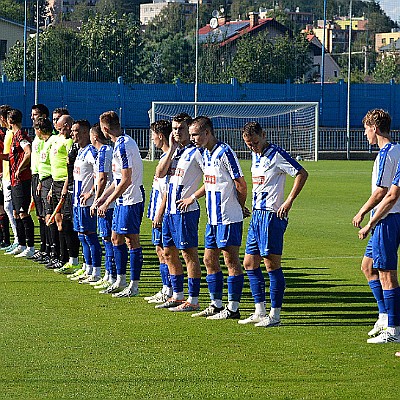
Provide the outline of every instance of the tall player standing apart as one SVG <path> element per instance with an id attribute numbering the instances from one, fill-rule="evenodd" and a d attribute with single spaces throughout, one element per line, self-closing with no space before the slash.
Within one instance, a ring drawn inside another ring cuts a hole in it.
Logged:
<path id="1" fill-rule="evenodd" d="M 112 183 L 113 179 L 112 174 L 112 160 L 113 148 L 107 144 L 107 140 L 100 128 L 100 124 L 94 124 L 90 131 L 90 139 L 93 146 L 97 149 L 98 153 L 95 163 L 95 191 L 94 200 L 91 209 L 91 214 L 96 215 L 96 209 L 95 205 L 97 200 Z M 104 217 L 97 217 L 97 223 L 99 235 L 102 239 L 105 250 L 105 273 L 101 280 L 92 284 L 95 289 L 106 289 L 115 282 L 117 275 L 111 238 L 112 226 L 112 218 L 115 204 L 111 203 Z"/>
<path id="2" fill-rule="evenodd" d="M 255 304 L 255 313 L 246 319 L 237 321 L 241 324 L 253 323 L 258 327 L 272 327 L 280 325 L 280 315 L 286 283 L 281 266 L 281 260 L 283 248 L 283 238 L 288 222 L 288 214 L 296 198 L 301 191 L 308 177 L 307 171 L 279 146 L 269 143 L 266 138 L 265 133 L 258 122 L 249 122 L 244 127 L 242 133 L 245 143 L 252 152 L 252 165 L 251 169 L 253 185 L 252 194 L 253 203 L 251 220 L 249 226 L 244 261 L 244 265 L 250 282 L 250 286 Z M 265 302 L 266 298 L 264 277 L 260 265 L 263 259 L 270 279 L 270 292 L 271 308 L 268 316 L 266 313 Z M 284 200 L 284 188 L 287 174 L 295 178 L 289 196 Z"/>
<path id="3" fill-rule="evenodd" d="M 171 175 L 167 190 L 167 198 L 166 209 L 162 225 L 162 238 L 164 249 L 164 255 L 169 269 L 173 291 L 173 295 L 165 302 L 154 306 L 158 308 L 167 308 L 172 311 L 176 312 L 195 311 L 199 309 L 198 299 L 200 290 L 201 269 L 198 254 L 198 227 L 200 212 L 197 200 L 183 211 L 178 208 L 177 201 L 190 197 L 194 199 L 204 194 L 204 189 L 198 189 L 202 176 L 202 151 L 194 146 L 190 141 L 188 126 L 192 118 L 184 112 L 175 116 L 172 121 L 172 132 L 170 136 L 169 149 L 156 168 L 156 176 L 163 179 L 170 171 Z M 184 275 L 182 263 L 179 256 L 180 249 L 187 268 L 189 297 L 186 302 L 184 299 Z"/>
<path id="4" fill-rule="evenodd" d="M 112 293 L 114 297 L 130 297 L 137 296 L 139 292 L 138 288 L 143 262 L 143 256 L 140 241 L 140 227 L 144 210 L 143 164 L 137 144 L 132 138 L 122 132 L 118 116 L 114 111 L 107 111 L 100 116 L 100 126 L 102 131 L 114 144 L 112 165 L 113 171 L 113 182 L 98 200 L 96 204 L 99 216 L 104 217 L 111 204 L 115 202 L 112 225 L 112 238 L 114 257 L 117 270 L 117 280 L 111 285 L 100 293 Z M 128 248 L 130 257 L 130 283 L 127 287 L 126 273 L 128 258 Z"/>
<path id="5" fill-rule="evenodd" d="M 247 194 L 247 186 L 237 156 L 227 144 L 218 140 L 215 136 L 212 122 L 209 118 L 201 116 L 193 120 L 189 128 L 190 137 L 197 147 L 204 147 L 203 158 L 204 181 L 208 221 L 205 236 L 205 244 L 204 261 L 207 271 L 207 280 L 211 301 L 211 305 L 201 312 L 191 316 L 204 316 L 208 319 L 240 319 L 239 306 L 243 288 L 244 278 L 243 272 L 239 258 L 239 249 L 242 241 L 243 221 L 244 213 L 246 213 L 245 205 Z M 219 260 L 221 252 L 228 270 L 228 305 L 223 309 L 223 276 Z M 184 208 L 191 203 L 194 199 L 183 199 L 179 206 Z"/>
<path id="6" fill-rule="evenodd" d="M 162 178 L 154 176 L 148 209 L 147 216 L 152 222 L 152 242 L 155 247 L 159 262 L 159 269 L 162 282 L 162 289 L 153 296 L 143 298 L 150 303 L 163 303 L 169 299 L 172 295 L 172 285 L 168 268 L 164 255 L 164 251 L 162 241 L 162 222 L 165 210 L 166 202 L 166 190 L 170 174 Z M 166 120 L 160 120 L 152 123 L 150 127 L 153 143 L 157 148 L 162 150 L 161 160 L 165 157 L 169 148 L 169 139 L 172 128 L 171 122 Z"/>
<path id="7" fill-rule="evenodd" d="M 374 163 L 372 186 L 372 194 L 368 200 L 353 219 L 353 225 L 359 228 L 366 213 L 375 208 L 371 218 L 367 225 L 359 231 L 359 239 L 365 239 L 369 232 L 374 230 L 368 243 L 365 255 L 362 262 L 362 269 L 367 279 L 378 305 L 379 317 L 369 335 L 374 336 L 367 340 L 368 343 L 400 342 L 400 290 L 397 275 L 398 249 L 400 242 L 400 192 L 399 188 L 400 182 L 400 169 L 399 164 L 400 154 L 400 145 L 393 144 L 389 135 L 391 120 L 389 114 L 382 110 L 370 110 L 363 119 L 366 136 L 370 144 L 378 144 L 380 151 Z"/>
<path id="8" fill-rule="evenodd" d="M 74 180 L 73 209 L 73 218 L 74 229 L 78 234 L 79 239 L 82 245 L 84 258 L 86 265 L 86 273 L 71 279 L 72 280 L 78 280 L 82 283 L 88 283 L 100 281 L 102 249 L 97 236 L 97 220 L 95 215 L 91 215 L 90 208 L 93 203 L 94 187 L 94 170 L 95 160 L 97 156 L 97 150 L 90 142 L 90 125 L 88 121 L 84 120 L 78 120 L 72 125 L 71 134 L 74 143 L 79 144 L 79 151 L 74 163 L 74 170 L 73 174 Z"/>

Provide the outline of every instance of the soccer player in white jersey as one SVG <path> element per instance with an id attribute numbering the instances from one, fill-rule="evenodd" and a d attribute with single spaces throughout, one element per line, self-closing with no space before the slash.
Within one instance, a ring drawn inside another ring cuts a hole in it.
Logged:
<path id="1" fill-rule="evenodd" d="M 203 156 L 203 163 L 204 183 L 208 221 L 206 228 L 205 241 L 204 261 L 207 271 L 207 280 L 211 303 L 206 309 L 191 316 L 204 316 L 208 319 L 240 319 L 239 306 L 243 287 L 244 277 L 239 257 L 239 249 L 242 241 L 243 219 L 247 194 L 247 186 L 237 156 L 227 143 L 216 140 L 211 119 L 200 115 L 191 122 L 189 129 L 190 137 L 196 146 L 204 149 Z M 221 252 L 228 270 L 228 305 L 223 309 L 223 276 L 219 260 Z M 189 198 L 181 201 L 180 206 L 187 207 L 193 200 Z"/>
<path id="2" fill-rule="evenodd" d="M 288 214 L 296 198 L 301 191 L 308 177 L 307 171 L 284 150 L 278 146 L 268 142 L 264 131 L 258 122 L 249 122 L 244 127 L 242 132 L 244 141 L 252 152 L 252 165 L 251 169 L 253 185 L 252 194 L 252 215 L 248 232 L 244 261 L 244 266 L 250 282 L 250 286 L 255 303 L 255 313 L 246 319 L 237 321 L 242 324 L 254 323 L 257 327 L 272 327 L 280 325 L 280 315 L 285 288 L 285 280 L 281 265 L 281 261 L 283 246 L 283 238 L 288 222 Z M 270 279 L 270 291 L 271 309 L 267 316 L 265 305 L 265 281 L 260 265 L 263 259 Z M 294 179 L 292 189 L 285 200 L 284 196 L 284 188 L 287 174 L 291 175 Z"/>
<path id="3" fill-rule="evenodd" d="M 154 306 L 158 308 L 167 308 L 171 311 L 176 312 L 195 311 L 199 309 L 198 299 L 200 290 L 201 269 L 198 254 L 198 226 L 200 211 L 196 197 L 202 195 L 198 187 L 202 177 L 202 151 L 194 146 L 190 141 L 188 128 L 191 118 L 188 114 L 182 113 L 175 116 L 172 121 L 172 131 L 169 142 L 170 147 L 165 156 L 159 163 L 156 169 L 156 176 L 160 178 L 165 177 L 169 170 L 171 174 L 167 190 L 167 200 L 166 209 L 162 225 L 162 238 L 164 249 L 164 255 L 169 269 L 173 291 L 173 295 L 165 302 Z M 179 256 L 180 249 L 187 268 L 188 282 L 188 299 L 184 301 L 184 275 L 182 263 Z M 195 202 L 185 209 L 178 208 L 177 201 L 191 196 Z"/>
<path id="4" fill-rule="evenodd" d="M 159 269 L 162 282 L 162 289 L 153 296 L 143 298 L 150 303 L 163 303 L 169 299 L 172 295 L 172 285 L 168 268 L 164 255 L 164 251 L 162 243 L 162 222 L 165 210 L 166 200 L 166 189 L 168 184 L 169 176 L 168 174 L 163 178 L 159 178 L 154 175 L 148 208 L 147 217 L 151 219 L 152 223 L 152 242 L 155 247 L 159 262 Z M 167 120 L 159 120 L 150 125 L 152 140 L 156 148 L 161 149 L 162 153 L 160 159 L 164 158 L 169 148 L 169 138 L 172 128 L 171 122 Z"/>
<path id="5" fill-rule="evenodd" d="M 113 174 L 113 182 L 98 200 L 96 204 L 99 216 L 103 218 L 111 204 L 115 202 L 112 225 L 112 238 L 114 257 L 117 270 L 117 279 L 112 285 L 102 291 L 102 293 L 112 293 L 114 297 L 130 297 L 138 295 L 139 291 L 138 287 L 143 263 L 142 248 L 140 242 L 140 227 L 144 210 L 144 191 L 142 182 L 143 178 L 143 164 L 137 144 L 132 138 L 122 132 L 118 116 L 114 111 L 107 111 L 100 116 L 100 126 L 102 131 L 114 144 L 112 164 Z M 129 247 L 131 282 L 127 287 L 126 274 Z"/>
<path id="6" fill-rule="evenodd" d="M 90 142 L 90 125 L 88 121 L 84 120 L 79 120 L 74 122 L 71 129 L 71 135 L 73 140 L 79 147 L 79 151 L 74 163 L 74 167 L 73 176 L 74 180 L 73 203 L 73 218 L 74 230 L 78 233 L 78 237 L 82 245 L 86 268 L 86 273 L 70 279 L 84 283 L 97 282 L 100 278 L 102 251 L 97 234 L 97 225 L 96 216 L 90 215 L 90 208 L 93 203 L 94 185 L 94 172 L 95 160 L 97 156 L 97 150 Z"/>
<path id="7" fill-rule="evenodd" d="M 384 343 L 392 341 L 400 342 L 400 291 L 397 278 L 397 251 L 399 246 L 400 230 L 399 226 L 400 220 L 400 201 L 398 201 L 398 188 L 400 176 L 398 165 L 400 158 L 400 145 L 393 143 L 390 134 L 391 116 L 383 110 L 375 109 L 368 112 L 363 120 L 367 141 L 372 145 L 377 144 L 380 149 L 375 161 L 372 176 L 372 194 L 353 219 L 353 225 L 360 228 L 364 217 L 369 211 L 374 210 L 370 222 L 360 231 L 359 236 L 363 240 L 374 227 L 373 233 L 369 241 L 362 261 L 361 268 L 366 278 L 378 305 L 379 316 L 374 326 L 368 334 L 375 337 L 368 339 L 368 343 Z"/>
<path id="8" fill-rule="evenodd" d="M 95 162 L 95 192 L 94 201 L 91 207 L 91 214 L 96 215 L 95 205 L 97 200 L 112 183 L 113 179 L 112 172 L 112 160 L 113 148 L 107 144 L 107 140 L 100 128 L 99 124 L 96 124 L 91 127 L 90 134 L 90 139 L 93 146 L 97 149 L 98 153 Z M 105 289 L 113 284 L 116 279 L 116 270 L 112 243 L 111 241 L 112 219 L 114 208 L 114 203 L 111 203 L 104 217 L 98 217 L 97 222 L 99 235 L 102 239 L 105 250 L 105 273 L 103 277 L 99 282 L 91 283 L 95 289 Z"/>

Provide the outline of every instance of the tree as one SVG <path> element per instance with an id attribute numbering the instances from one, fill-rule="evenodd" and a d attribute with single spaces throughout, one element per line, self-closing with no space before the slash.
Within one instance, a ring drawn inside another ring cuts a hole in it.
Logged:
<path id="1" fill-rule="evenodd" d="M 23 22 L 24 20 L 24 5 L 13 0 L 0 0 L 0 16 L 4 18 L 18 22 Z"/>
<path id="2" fill-rule="evenodd" d="M 302 81 L 307 73 L 311 70 L 312 66 L 311 57 L 308 48 L 309 44 L 302 34 L 292 38 L 287 35 L 280 37 L 276 37 L 273 42 L 269 37 L 268 32 L 263 32 L 253 37 L 247 35 L 238 40 L 237 51 L 228 69 L 229 76 L 237 78 L 242 83 L 282 83 L 289 79 L 292 81 Z"/>
<path id="3" fill-rule="evenodd" d="M 398 56 L 397 57 L 393 54 L 385 54 L 377 65 L 373 73 L 374 81 L 378 83 L 388 83 L 393 78 L 398 84 L 400 81 L 400 60 Z"/>

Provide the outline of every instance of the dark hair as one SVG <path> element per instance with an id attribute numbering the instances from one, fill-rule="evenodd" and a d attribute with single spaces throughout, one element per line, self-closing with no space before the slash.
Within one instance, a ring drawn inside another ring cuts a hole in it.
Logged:
<path id="1" fill-rule="evenodd" d="M 7 117 L 10 120 L 11 124 L 21 124 L 22 122 L 22 113 L 20 110 L 16 109 L 12 109 L 8 112 Z"/>
<path id="2" fill-rule="evenodd" d="M 172 118 L 172 121 L 179 122 L 186 122 L 188 126 L 191 123 L 192 119 L 192 117 L 188 114 L 184 112 L 183 112 L 176 115 Z"/>
<path id="3" fill-rule="evenodd" d="M 245 124 L 242 130 L 242 135 L 245 137 L 250 137 L 254 135 L 262 136 L 263 134 L 263 130 L 261 126 L 258 122 L 254 121 L 253 121 Z"/>
<path id="4" fill-rule="evenodd" d="M 198 126 L 200 130 L 209 130 L 212 135 L 214 136 L 214 130 L 212 121 L 209 117 L 203 116 L 198 116 L 191 121 L 190 125 L 196 125 Z"/>
<path id="5" fill-rule="evenodd" d="M 35 120 L 33 124 L 34 129 L 39 130 L 42 132 L 47 135 L 51 135 L 53 130 L 51 121 L 47 118 L 40 117 L 36 119 Z"/>
<path id="6" fill-rule="evenodd" d="M 31 110 L 35 110 L 35 109 L 39 110 L 39 111 L 42 116 L 44 115 L 47 119 L 49 116 L 49 109 L 43 104 L 36 104 L 31 107 Z"/>
<path id="7" fill-rule="evenodd" d="M 172 125 L 171 121 L 167 120 L 159 120 L 154 122 L 150 125 L 150 129 L 156 133 L 160 133 L 167 139 L 168 139 L 171 133 L 172 129 Z"/>
<path id="8" fill-rule="evenodd" d="M 89 122 L 89 121 L 82 119 L 81 120 L 77 120 L 72 124 L 78 124 L 79 126 L 84 132 L 89 133 L 90 131 L 91 126 Z"/>
<path id="9" fill-rule="evenodd" d="M 101 129 L 99 123 L 94 123 L 96 124 L 92 125 L 91 130 L 92 131 L 96 134 L 98 138 L 101 143 L 107 143 L 108 141 Z"/>
<path id="10" fill-rule="evenodd" d="M 9 105 L 0 105 L 0 116 L 4 118 L 5 120 L 7 117 L 8 112 L 13 108 Z"/>
<path id="11" fill-rule="evenodd" d="M 389 134 L 391 126 L 391 118 L 388 112 L 387 112 L 382 109 L 374 109 L 367 112 L 362 121 L 365 125 L 370 126 L 376 126 L 383 133 Z"/>
<path id="12" fill-rule="evenodd" d="M 111 131 L 115 131 L 120 129 L 121 128 L 119 118 L 116 112 L 112 111 L 109 111 L 102 113 L 99 118 L 102 123 L 106 124 Z"/>
<path id="13" fill-rule="evenodd" d="M 67 108 L 55 108 L 52 113 L 55 114 L 59 114 L 60 116 L 63 115 L 70 115 L 69 112 Z"/>

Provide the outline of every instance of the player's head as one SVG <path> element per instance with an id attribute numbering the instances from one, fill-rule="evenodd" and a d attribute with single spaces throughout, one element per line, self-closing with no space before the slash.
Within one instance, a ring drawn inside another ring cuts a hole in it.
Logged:
<path id="1" fill-rule="evenodd" d="M 7 114 L 7 121 L 10 126 L 13 125 L 21 125 L 22 123 L 22 113 L 20 110 L 16 109 L 11 109 Z"/>
<path id="2" fill-rule="evenodd" d="M 7 117 L 8 112 L 13 108 L 9 105 L 0 105 L 0 127 L 3 127 L 8 128 Z"/>
<path id="3" fill-rule="evenodd" d="M 165 143 L 168 143 L 169 137 L 171 133 L 172 129 L 172 125 L 171 121 L 167 120 L 158 120 L 158 121 L 151 123 L 150 127 L 152 136 L 152 140 L 154 144 L 158 149 L 162 148 Z"/>
<path id="4" fill-rule="evenodd" d="M 186 113 L 179 113 L 173 117 L 172 122 L 172 133 L 176 141 L 183 145 L 189 143 L 190 138 L 189 134 L 189 130 L 188 128 L 192 120 L 191 116 Z"/>
<path id="5" fill-rule="evenodd" d="M 37 117 L 33 122 L 33 127 L 35 131 L 35 134 L 41 139 L 46 138 L 52 135 L 52 129 L 53 129 L 51 121 L 47 118 L 41 117 Z"/>
<path id="6" fill-rule="evenodd" d="M 49 116 L 49 109 L 43 104 L 36 104 L 31 107 L 31 118 L 33 122 L 36 118 L 41 117 L 48 118 Z"/>
<path id="7" fill-rule="evenodd" d="M 210 139 L 214 137 L 214 131 L 213 124 L 210 118 L 203 116 L 198 116 L 190 122 L 189 128 L 190 140 L 198 147 L 207 147 L 210 141 Z"/>
<path id="8" fill-rule="evenodd" d="M 69 113 L 68 109 L 64 108 L 55 108 L 52 113 L 52 121 L 54 126 L 55 126 L 59 118 L 63 115 L 69 115 Z"/>
<path id="9" fill-rule="evenodd" d="M 267 142 L 265 136 L 265 132 L 257 121 L 253 121 L 245 124 L 242 130 L 242 136 L 245 143 L 250 150 L 256 153 L 261 153 L 264 147 Z"/>
<path id="10" fill-rule="evenodd" d="M 362 121 L 364 125 L 365 135 L 370 144 L 376 144 L 377 140 L 376 135 L 381 136 L 388 136 L 390 132 L 391 122 L 391 118 L 389 114 L 385 111 L 381 109 L 374 109 L 367 112 Z"/>
<path id="11" fill-rule="evenodd" d="M 107 143 L 107 139 L 101 129 L 99 123 L 95 123 L 90 129 L 90 140 L 92 145 L 95 146 L 98 144 L 96 143 L 105 144 Z"/>
<path id="12" fill-rule="evenodd" d="M 73 123 L 71 130 L 71 136 L 73 140 L 73 142 L 78 144 L 82 148 L 86 146 L 86 145 L 90 143 L 90 123 L 86 120 L 78 120 Z"/>
<path id="13" fill-rule="evenodd" d="M 58 120 L 55 125 L 55 128 L 59 133 L 67 138 L 71 138 L 71 130 L 73 122 L 73 118 L 69 115 L 62 115 Z"/>
<path id="14" fill-rule="evenodd" d="M 121 131 L 121 127 L 118 115 L 116 112 L 112 111 L 108 111 L 101 114 L 99 119 L 100 123 L 100 127 L 107 139 L 120 135 Z"/>

